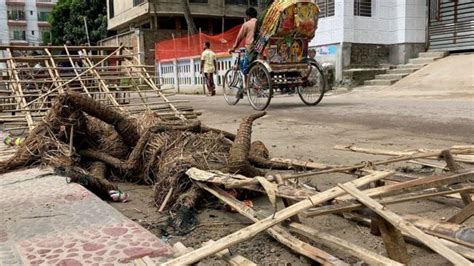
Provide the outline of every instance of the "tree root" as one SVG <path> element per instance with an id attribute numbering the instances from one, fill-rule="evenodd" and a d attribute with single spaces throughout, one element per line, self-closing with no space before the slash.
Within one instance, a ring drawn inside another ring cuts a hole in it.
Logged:
<path id="1" fill-rule="evenodd" d="M 252 166 L 249 161 L 249 155 L 251 144 L 251 139 L 252 125 L 253 121 L 265 115 L 265 112 L 261 112 L 259 113 L 253 114 L 243 118 L 239 128 L 237 132 L 236 137 L 234 143 L 231 148 L 229 154 L 229 164 L 228 169 L 230 173 L 238 173 L 246 176 L 253 177 L 259 175 L 264 175 L 264 172 Z"/>
<path id="2" fill-rule="evenodd" d="M 129 147 L 134 147 L 139 139 L 138 127 L 135 119 L 128 117 L 124 115 L 104 104 L 102 104 L 85 95 L 80 94 L 76 92 L 67 92 L 63 97 L 64 102 L 76 109 L 79 109 L 86 113 L 103 121 L 113 126 Z"/>

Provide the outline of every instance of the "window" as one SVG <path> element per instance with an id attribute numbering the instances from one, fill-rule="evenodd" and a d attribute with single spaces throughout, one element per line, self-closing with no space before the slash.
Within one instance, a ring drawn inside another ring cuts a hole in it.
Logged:
<path id="1" fill-rule="evenodd" d="M 114 5 L 113 0 L 109 0 L 108 2 L 109 6 L 109 18 L 113 18 L 114 16 Z"/>
<path id="2" fill-rule="evenodd" d="M 39 11 L 38 14 L 38 20 L 41 21 L 48 21 L 49 15 L 50 17 L 50 12 L 43 11 Z"/>
<path id="3" fill-rule="evenodd" d="M 26 31 L 24 30 L 13 30 L 13 32 L 12 36 L 11 36 L 13 40 L 26 40 Z"/>
<path id="4" fill-rule="evenodd" d="M 335 15 L 335 0 L 316 0 L 316 2 L 318 5 L 320 9 L 319 17 L 321 18 L 333 16 Z"/>
<path id="5" fill-rule="evenodd" d="M 144 0 L 133 0 L 133 6 L 136 6 L 141 4 L 144 3 Z"/>
<path id="6" fill-rule="evenodd" d="M 8 20 L 25 20 L 25 12 L 23 10 L 17 9 L 11 9 L 7 11 L 8 15 Z"/>
<path id="7" fill-rule="evenodd" d="M 371 17 L 372 15 L 372 1 L 370 0 L 355 0 L 354 3 L 354 15 L 357 16 Z"/>
<path id="8" fill-rule="evenodd" d="M 35 32 L 34 29 L 32 32 L 31 30 L 31 33 L 34 37 Z"/>

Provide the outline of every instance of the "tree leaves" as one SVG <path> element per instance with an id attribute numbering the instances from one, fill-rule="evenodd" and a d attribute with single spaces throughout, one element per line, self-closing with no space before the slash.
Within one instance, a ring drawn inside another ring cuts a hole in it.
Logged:
<path id="1" fill-rule="evenodd" d="M 107 37 L 107 21 L 106 2 L 99 0 L 59 0 L 57 4 L 54 7 L 51 15 L 49 21 L 51 25 L 52 41 L 55 45 L 63 44 L 68 41 L 75 45 L 79 45 L 87 42 L 87 36 L 84 24 L 84 16 L 86 20 L 89 33 L 91 44 L 94 44 L 101 39 Z"/>

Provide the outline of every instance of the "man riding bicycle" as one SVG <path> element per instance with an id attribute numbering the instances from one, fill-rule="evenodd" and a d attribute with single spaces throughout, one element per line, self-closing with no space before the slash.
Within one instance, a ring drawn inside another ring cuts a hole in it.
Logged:
<path id="1" fill-rule="evenodd" d="M 241 71 L 246 75 L 248 71 L 248 67 L 255 57 L 251 54 L 253 50 L 253 45 L 257 20 L 257 16 L 258 14 L 256 8 L 251 7 L 246 10 L 246 22 L 242 26 L 239 32 L 236 40 L 233 46 L 229 51 L 230 54 L 235 51 L 242 41 L 244 41 L 245 52 L 245 56 L 241 62 Z M 239 97 L 243 97 L 240 94 Z"/>

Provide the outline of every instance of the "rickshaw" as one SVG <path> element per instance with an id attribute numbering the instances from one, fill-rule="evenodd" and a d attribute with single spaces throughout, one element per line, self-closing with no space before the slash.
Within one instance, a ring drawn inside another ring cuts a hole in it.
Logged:
<path id="1" fill-rule="evenodd" d="M 250 105 L 256 110 L 263 110 L 267 108 L 274 95 L 290 93 L 296 91 L 304 104 L 313 106 L 319 103 L 323 98 L 327 83 L 323 69 L 315 60 L 308 57 L 308 44 L 315 34 L 317 26 L 319 9 L 313 0 L 275 0 L 259 19 L 252 51 L 245 56 L 254 57 L 246 69 L 242 69 L 242 59 L 246 49 L 241 49 L 237 54 L 232 68 L 227 71 L 224 77 L 224 98 L 228 104 L 235 105 L 243 97 L 243 93 L 246 92 Z"/>

